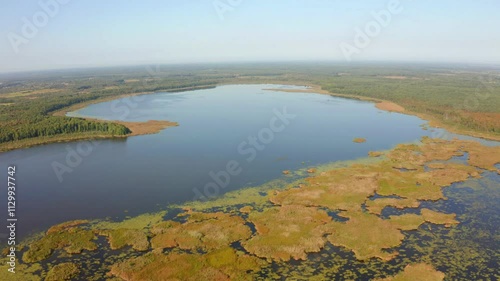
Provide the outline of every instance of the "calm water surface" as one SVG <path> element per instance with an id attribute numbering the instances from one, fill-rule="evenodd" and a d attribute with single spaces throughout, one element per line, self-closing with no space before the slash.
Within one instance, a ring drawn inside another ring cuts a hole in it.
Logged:
<path id="1" fill-rule="evenodd" d="M 56 143 L 0 154 L 1 171 L 0 180 L 6 182 L 7 164 L 17 165 L 18 235 L 23 236 L 63 221 L 84 218 L 120 217 L 159 210 L 171 204 L 193 200 L 196 188 L 202 192 L 207 184 L 214 182 L 209 173 L 225 170 L 228 161 L 236 161 L 241 169 L 241 173 L 230 178 L 229 185 L 222 192 L 260 184 L 282 176 L 282 170 L 293 170 L 329 162 L 365 157 L 370 150 L 387 150 L 399 143 L 410 142 L 432 134 L 432 130 L 423 130 L 420 125 L 427 123 L 416 117 L 380 111 L 371 103 L 308 93 L 290 93 L 262 90 L 268 88 L 297 88 L 301 87 L 266 85 L 228 85 L 212 89 L 178 93 L 160 93 L 96 104 L 73 113 L 72 116 L 88 116 L 112 120 L 140 121 L 153 120 L 177 121 L 181 126 L 164 130 L 158 134 L 114 140 L 102 140 L 89 146 L 89 142 Z M 282 112 L 286 109 L 287 113 L 296 116 L 284 125 L 276 117 L 276 111 Z M 54 170 L 54 165 L 65 165 L 68 169 L 59 179 Z M 250 144 L 249 137 L 259 137 L 259 132 L 266 143 L 259 142 L 257 149 Z M 274 120 L 280 131 L 269 135 L 270 121 Z M 357 144 L 351 140 L 357 137 L 367 138 L 367 143 Z"/>

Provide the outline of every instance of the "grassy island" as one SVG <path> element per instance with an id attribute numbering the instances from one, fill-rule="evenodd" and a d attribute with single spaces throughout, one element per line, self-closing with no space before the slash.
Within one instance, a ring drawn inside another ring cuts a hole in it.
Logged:
<path id="1" fill-rule="evenodd" d="M 372 277 L 382 280 L 443 280 L 445 274 L 434 269 L 432 262 L 418 263 L 411 262 L 401 246 L 406 243 L 410 233 L 425 233 L 427 228 L 442 227 L 442 231 L 453 231 L 461 222 L 457 215 L 421 206 L 425 202 L 447 201 L 442 189 L 453 184 L 480 178 L 486 173 L 496 171 L 495 164 L 500 163 L 500 147 L 488 147 L 472 141 L 430 139 L 425 137 L 420 144 L 402 144 L 374 161 L 354 163 L 342 168 L 317 167 L 317 172 L 304 179 L 282 184 L 276 183 L 260 188 L 236 191 L 214 201 L 194 202 L 178 207 L 184 210 L 173 218 L 164 221 L 165 212 L 144 215 L 119 222 L 81 220 L 68 222 L 51 227 L 45 234 L 27 240 L 24 245 L 23 265 L 27 268 L 20 273 L 27 280 L 34 280 L 34 271 L 50 280 L 78 275 L 89 277 L 88 273 L 78 271 L 73 265 L 82 256 L 91 255 L 99 248 L 112 258 L 97 267 L 102 274 L 125 280 L 163 280 L 171 278 L 185 280 L 256 280 L 270 266 L 286 266 L 291 260 L 300 261 L 307 265 L 313 253 L 328 257 L 338 251 L 352 254 L 355 259 L 373 266 L 370 270 Z M 325 278 L 336 271 L 335 267 L 314 274 L 318 278 Z M 452 159 L 465 153 L 469 154 L 468 160 L 461 164 Z M 397 260 L 395 271 L 386 271 L 384 264 Z M 254 192 L 262 193 L 264 189 L 268 196 L 250 196 Z M 400 211 L 388 215 L 384 213 L 392 207 Z M 336 272 L 346 277 L 356 273 Z"/>

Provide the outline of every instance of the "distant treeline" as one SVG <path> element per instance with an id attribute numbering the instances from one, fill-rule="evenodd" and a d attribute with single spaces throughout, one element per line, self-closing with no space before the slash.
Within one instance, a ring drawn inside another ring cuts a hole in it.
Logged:
<path id="1" fill-rule="evenodd" d="M 95 95 L 89 95 L 81 97 L 77 97 L 70 95 L 67 96 L 61 95 L 57 97 L 38 98 L 33 101 L 23 101 L 6 106 L 1 106 L 1 112 L 0 143 L 20 140 L 30 138 L 52 136 L 62 134 L 81 133 L 88 132 L 101 133 L 104 135 L 126 135 L 131 131 L 123 125 L 110 123 L 106 122 L 90 121 L 79 118 L 74 118 L 53 116 L 49 115 L 50 112 L 78 103 L 95 99 L 99 97 Z"/>
<path id="2" fill-rule="evenodd" d="M 52 116 L 53 112 L 73 105 L 102 98 L 117 96 L 126 93 L 151 92 L 165 90 L 172 90 L 191 87 L 208 86 L 215 86 L 215 81 L 183 81 L 184 83 L 177 81 L 159 81 L 124 84 L 124 80 L 116 80 L 84 79 L 86 84 L 82 85 L 82 80 L 63 82 L 72 86 L 66 87 L 61 92 L 59 83 L 52 82 L 55 86 L 45 81 L 39 85 L 49 90 L 47 93 L 29 95 L 29 91 L 26 91 L 27 85 L 17 83 L 18 88 L 11 88 L 4 98 L 0 93 L 0 102 L 9 104 L 0 105 L 0 144 L 3 143 L 33 138 L 73 134 L 87 134 L 106 136 L 123 136 L 131 132 L 126 126 L 110 122 L 104 122 L 61 116 Z M 36 83 L 28 82 L 30 90 L 36 87 Z M 23 94 L 16 96 L 16 91 Z M 50 94 L 51 89 L 55 90 Z"/>
<path id="3" fill-rule="evenodd" d="M 125 135 L 130 132 L 125 126 L 108 122 L 100 122 L 76 118 L 51 116 L 53 112 L 75 104 L 132 93 L 178 90 L 195 87 L 213 87 L 220 83 L 273 83 L 316 84 L 331 92 L 356 97 L 371 97 L 395 102 L 414 112 L 427 114 L 445 123 L 479 132 L 498 135 L 500 131 L 500 81 L 498 70 L 470 69 L 465 72 L 462 68 L 429 66 L 375 65 L 345 65 L 321 63 L 312 63 L 266 64 L 258 63 L 242 65 L 221 65 L 163 66 L 156 68 L 133 67 L 129 68 L 108 68 L 87 70 L 42 72 L 23 76 L 13 74 L 0 76 L 2 84 L 0 88 L 0 144 L 20 140 L 48 136 L 62 136 L 69 134 L 116 136 Z"/>
<path id="4" fill-rule="evenodd" d="M 105 135 L 114 135 L 118 136 L 130 133 L 130 130 L 126 127 L 119 124 L 90 121 L 76 118 L 54 117 L 46 117 L 37 122 L 27 122 L 18 126 L 4 127 L 0 128 L 0 143 L 38 137 L 52 136 L 62 134 L 93 132 L 99 132 Z"/>
<path id="5" fill-rule="evenodd" d="M 417 73 L 404 73 L 408 76 L 383 76 L 370 75 L 356 76 L 350 75 L 332 77 L 322 83 L 322 87 L 330 92 L 360 97 L 368 97 L 392 101 L 401 105 L 412 112 L 428 114 L 448 124 L 457 126 L 476 131 L 496 134 L 500 134 L 500 80 L 497 76 L 461 73 L 444 75 L 429 73 L 425 74 Z"/>

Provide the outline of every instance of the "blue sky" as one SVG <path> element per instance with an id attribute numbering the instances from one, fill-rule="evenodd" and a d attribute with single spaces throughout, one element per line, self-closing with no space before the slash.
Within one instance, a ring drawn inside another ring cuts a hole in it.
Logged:
<path id="1" fill-rule="evenodd" d="M 58 4 L 58 11 L 48 17 L 47 24 L 39 27 L 31 39 L 23 35 L 24 18 L 34 24 L 34 15 L 45 13 L 40 4 L 63 0 L 16 1 L 0 0 L 2 7 L 0 14 L 0 72 L 26 70 L 137 64 L 252 61 L 328 60 L 347 61 L 341 47 L 342 42 L 354 47 L 359 51 L 349 57 L 354 61 L 374 60 L 500 63 L 500 1 L 496 0 L 417 0 L 400 0 L 402 12 L 392 14 L 390 23 L 370 38 L 370 43 L 360 49 L 355 43 L 356 28 L 363 30 L 374 19 L 372 12 L 387 11 L 388 3 L 395 0 L 191 0 L 144 0 L 140 1 L 96 0 L 64 0 L 67 4 Z M 236 3 L 220 17 L 213 3 L 223 7 Z M 17 53 L 12 43 L 17 46 Z"/>

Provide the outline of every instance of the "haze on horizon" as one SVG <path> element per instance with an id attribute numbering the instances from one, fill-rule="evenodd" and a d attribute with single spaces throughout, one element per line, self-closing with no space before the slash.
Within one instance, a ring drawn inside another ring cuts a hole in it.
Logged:
<path id="1" fill-rule="evenodd" d="M 289 0 L 272 1 L 258 0 L 175 0 L 118 1 L 32 0 L 28 1 L 3 1 L 3 8 L 0 14 L 0 72 L 83 67 L 144 64 L 262 61 L 300 61 L 317 60 L 352 61 L 401 61 L 500 64 L 500 58 L 500 19 L 497 15 L 500 7 L 500 1 L 494 0 L 471 1 L 461 0 L 430 1 L 392 0 L 359 1 Z M 390 19 L 379 23 L 379 30 L 371 26 L 373 35 L 367 44 L 356 45 L 354 40 L 359 30 L 365 30 L 381 11 L 390 11 Z M 358 49 L 348 60 L 342 48 L 347 44 Z M 27 32 L 27 25 L 35 26 L 36 32 Z"/>

